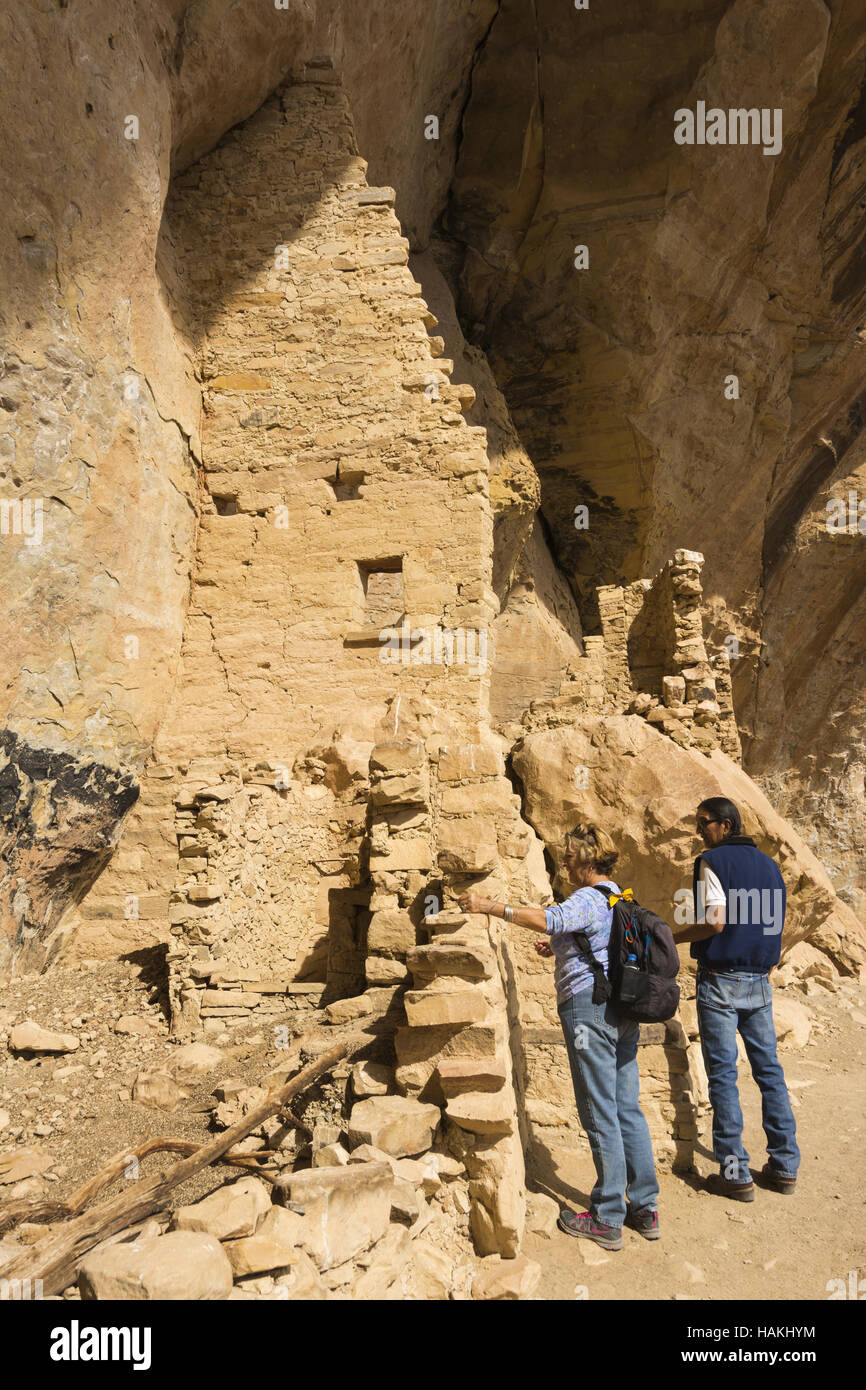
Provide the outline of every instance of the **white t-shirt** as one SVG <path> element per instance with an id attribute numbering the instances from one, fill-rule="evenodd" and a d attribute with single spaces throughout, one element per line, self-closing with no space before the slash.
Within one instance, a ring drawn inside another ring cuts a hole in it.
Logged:
<path id="1" fill-rule="evenodd" d="M 726 907 L 726 895 L 718 877 L 706 862 L 702 860 L 699 867 L 699 880 L 703 887 L 704 909 L 711 906 L 721 906 Z M 701 922 L 705 921 L 704 916 L 698 916 L 698 903 L 695 904 L 696 921 Z"/>

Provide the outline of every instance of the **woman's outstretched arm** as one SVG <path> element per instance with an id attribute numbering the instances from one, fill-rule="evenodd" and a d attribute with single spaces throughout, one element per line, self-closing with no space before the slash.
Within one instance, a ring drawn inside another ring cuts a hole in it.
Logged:
<path id="1" fill-rule="evenodd" d="M 512 915 L 510 919 L 506 918 L 506 904 L 484 898 L 472 892 L 467 892 L 458 899 L 461 910 L 473 913 L 482 913 L 512 921 L 516 925 L 538 932 L 547 932 L 545 909 L 532 907 L 511 908 Z"/>

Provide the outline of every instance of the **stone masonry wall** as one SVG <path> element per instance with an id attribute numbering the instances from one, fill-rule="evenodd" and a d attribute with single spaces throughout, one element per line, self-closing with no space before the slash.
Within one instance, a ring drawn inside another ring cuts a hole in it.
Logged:
<path id="1" fill-rule="evenodd" d="M 367 188 L 344 96 L 330 68 L 310 68 L 175 184 L 167 211 L 163 266 L 203 383 L 202 506 L 196 583 L 187 620 L 178 688 L 159 740 L 161 808 L 171 789 L 175 855 L 168 912 L 170 992 L 174 1033 L 191 1035 L 249 1017 L 274 1022 L 317 1001 L 334 1022 L 358 1016 L 387 997 L 393 1003 L 395 1064 L 383 1101 L 439 1106 L 443 1125 L 470 1174 L 471 1223 L 478 1249 L 516 1255 L 523 1233 L 525 1190 L 504 985 L 486 921 L 463 925 L 428 908 L 531 845 L 501 758 L 481 737 L 489 689 L 488 628 L 499 608 L 489 583 L 493 544 L 484 432 L 462 421 L 472 389 L 450 387 L 442 340 L 406 266 L 407 246 L 393 212 L 393 190 Z M 483 787 L 463 785 L 464 765 L 484 772 Z"/>
<path id="2" fill-rule="evenodd" d="M 397 684 L 441 702 L 451 710 L 476 719 L 485 704 L 488 679 L 487 626 L 499 607 L 489 587 L 492 540 L 484 430 L 466 426 L 460 411 L 474 398 L 471 387 L 450 386 L 442 340 L 428 334 L 435 323 L 407 266 L 408 250 L 393 210 L 394 190 L 367 187 L 343 92 L 330 68 L 308 68 L 173 185 L 164 222 L 162 269 L 203 380 L 202 491 L 196 582 L 187 618 L 178 686 L 119 855 L 86 900 L 77 952 L 104 951 L 138 911 L 144 937 L 166 939 L 177 852 L 171 803 L 190 772 L 189 756 L 247 762 L 258 756 L 290 768 L 340 722 L 376 723 Z"/>
<path id="3" fill-rule="evenodd" d="M 584 655 L 570 663 L 557 695 L 531 702 L 522 720 L 525 727 L 571 723 L 578 717 L 627 712 L 641 714 L 681 746 L 709 750 L 719 747 L 739 762 L 741 747 L 734 713 L 729 659 L 726 649 L 707 650 L 701 577 L 704 558 L 697 552 L 678 550 L 653 579 L 642 579 L 628 586 L 604 586 L 596 590 L 603 634 L 584 638 Z"/>

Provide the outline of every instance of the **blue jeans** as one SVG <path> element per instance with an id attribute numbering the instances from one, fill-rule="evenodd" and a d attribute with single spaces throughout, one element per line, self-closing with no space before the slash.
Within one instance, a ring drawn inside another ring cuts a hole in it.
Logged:
<path id="1" fill-rule="evenodd" d="M 610 1004 L 593 1005 L 591 985 L 561 1004 L 559 1010 L 570 1065 L 579 1117 L 589 1141 L 598 1177 L 589 1201 L 595 1220 L 620 1229 L 626 1214 L 625 1191 L 635 1211 L 656 1210 L 659 1190 L 648 1126 L 639 1106 L 639 1075 L 636 1057 L 639 1034 L 638 1023 L 621 1019 Z"/>
<path id="2" fill-rule="evenodd" d="M 777 1058 L 776 1037 L 772 1011 L 772 990 L 767 975 L 712 973 L 699 969 L 697 980 L 697 1009 L 701 1043 L 713 1113 L 713 1150 L 723 1175 L 731 1182 L 750 1182 L 749 1156 L 742 1143 L 743 1119 L 737 1087 L 737 1030 L 741 1034 L 754 1079 L 761 1090 L 763 1121 L 770 1167 L 782 1176 L 797 1177 L 800 1159 L 794 1118 L 782 1068 Z"/>

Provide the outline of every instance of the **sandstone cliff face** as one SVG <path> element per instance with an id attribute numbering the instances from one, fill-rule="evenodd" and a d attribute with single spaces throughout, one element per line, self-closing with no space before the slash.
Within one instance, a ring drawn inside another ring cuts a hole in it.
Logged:
<path id="1" fill-rule="evenodd" d="M 296 715 L 296 695 L 249 669 L 248 699 L 231 663 L 247 659 L 229 618 L 211 651 L 211 677 L 195 647 L 211 618 L 202 595 L 225 558 L 241 567 L 240 531 L 261 531 L 255 494 L 219 477 L 213 491 L 201 426 L 219 424 L 220 402 L 202 403 L 201 381 L 218 374 L 218 357 L 208 358 L 191 283 L 219 269 L 224 240 L 178 248 L 166 200 L 230 129 L 253 115 L 283 79 L 330 60 L 340 72 L 369 186 L 391 184 L 421 290 L 441 326 L 437 352 L 453 359 L 469 426 L 485 426 L 493 541 L 478 541 L 501 612 L 492 631 L 488 710 L 512 741 L 530 699 L 551 697 L 600 624 L 596 588 L 652 576 L 680 545 L 705 553 L 706 635 L 737 638 L 732 683 L 746 766 L 825 862 L 846 902 L 862 911 L 864 546 L 860 537 L 826 532 L 825 499 L 862 487 L 859 206 L 863 179 L 863 28 L 853 3 L 808 4 L 793 26 L 784 6 L 752 0 L 654 16 L 634 1 L 612 15 L 520 0 L 354 7 L 294 0 L 284 9 L 216 3 L 58 7 L 48 0 L 4 18 L 4 49 L 19 55 L 8 90 L 7 140 L 19 150 L 0 241 L 4 285 L 2 499 L 42 501 L 40 544 L 27 524 L 2 536 L 7 635 L 4 646 L 3 937 L 31 965 L 112 856 L 161 726 L 166 763 L 153 763 L 116 882 L 107 888 L 103 949 L 165 936 L 174 859 L 173 776 L 180 742 L 195 756 L 199 708 L 221 718 L 213 682 L 226 680 L 235 719 L 249 727 L 260 694 L 281 735 L 247 742 L 244 752 L 282 741 L 298 753 L 331 730 Z M 673 109 L 698 102 L 783 109 L 783 152 L 673 144 Z M 244 217 L 250 168 L 226 165 L 225 216 Z M 312 148 L 287 177 L 296 190 L 317 164 Z M 574 529 L 574 506 L 590 507 L 589 530 Z M 138 899 L 143 918 L 121 916 L 127 892 Z M 575 245 L 588 246 L 589 270 L 574 268 Z M 723 395 L 728 374 L 739 376 L 739 400 Z M 324 366 L 346 376 L 345 353 Z"/>
<path id="2" fill-rule="evenodd" d="M 245 15 L 218 5 L 60 6 L 47 1 L 3 16 L 3 47 L 15 72 L 6 87 L 6 130 L 17 157 L 7 161 L 0 262 L 4 291 L 2 497 L 15 505 L 25 498 L 41 508 L 41 535 L 3 534 L 5 627 L 3 723 L 9 732 L 2 835 L 8 855 L 3 912 L 4 939 L 16 934 L 22 949 L 39 931 L 48 932 L 104 865 L 132 800 L 175 674 L 195 552 L 199 393 L 172 323 L 155 265 L 158 232 L 174 153 L 189 156 L 259 104 L 305 39 L 311 14 L 302 3 L 283 14 L 278 38 L 255 5 Z M 34 871 L 41 855 L 51 864 L 50 874 Z M 249 61 L 233 63 L 239 41 Z"/>
<path id="3" fill-rule="evenodd" d="M 560 564 L 586 599 L 597 582 L 652 573 L 677 544 L 706 554 L 705 586 L 719 633 L 738 638 L 734 688 L 747 765 L 832 867 L 846 899 L 863 914 L 864 747 L 863 649 L 866 555 L 862 536 L 830 535 L 825 528 L 827 497 L 863 493 L 862 372 L 863 24 L 855 3 L 805 4 L 793 25 L 786 5 L 743 1 L 727 6 L 657 12 L 637 2 L 575 15 L 568 6 L 505 0 L 476 63 L 444 226 L 463 252 L 457 305 L 472 342 L 483 348 L 542 482 L 541 508 Z M 785 135 L 780 155 L 765 157 L 760 148 L 674 145 L 672 112 L 702 100 L 710 107 L 781 108 Z M 580 502 L 590 506 L 590 529 L 576 533 L 570 518 Z M 589 270 L 574 269 L 575 246 L 588 249 Z M 728 374 L 739 377 L 739 399 L 725 399 Z"/>

